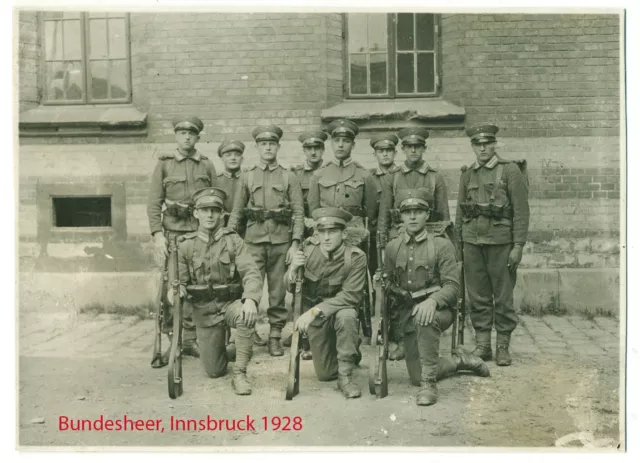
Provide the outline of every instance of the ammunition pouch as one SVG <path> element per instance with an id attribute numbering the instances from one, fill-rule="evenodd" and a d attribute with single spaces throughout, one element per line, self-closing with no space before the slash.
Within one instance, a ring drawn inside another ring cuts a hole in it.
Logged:
<path id="1" fill-rule="evenodd" d="M 292 210 L 288 208 L 275 209 L 267 210 L 259 208 L 245 208 L 244 213 L 245 219 L 260 223 L 270 219 L 274 220 L 277 223 L 290 226 L 292 222 Z"/>
<path id="2" fill-rule="evenodd" d="M 188 285 L 186 288 L 189 300 L 193 302 L 209 302 L 213 301 L 222 302 L 226 302 L 236 300 L 242 296 L 243 290 L 242 285 L 238 284 L 218 285 L 212 285 Z"/>
<path id="3" fill-rule="evenodd" d="M 441 285 L 433 285 L 424 289 L 412 292 L 406 290 L 396 285 L 389 285 L 387 293 L 389 306 L 394 308 L 397 310 L 403 308 L 408 309 L 421 302 L 427 299 L 430 295 L 435 293 L 441 289 Z"/>
<path id="4" fill-rule="evenodd" d="M 179 202 L 165 202 L 166 210 L 163 212 L 167 215 L 175 217 L 179 219 L 189 219 L 191 216 L 192 209 L 190 204 Z"/>
<path id="5" fill-rule="evenodd" d="M 512 209 L 503 205 L 497 205 L 492 203 L 486 204 L 481 204 L 469 202 L 459 204 L 464 218 L 476 218 L 480 216 L 484 216 L 495 220 L 508 219 L 512 219 Z"/>

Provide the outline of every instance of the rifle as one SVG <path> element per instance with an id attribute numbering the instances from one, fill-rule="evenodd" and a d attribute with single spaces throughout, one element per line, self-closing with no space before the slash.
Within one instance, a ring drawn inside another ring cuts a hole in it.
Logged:
<path id="1" fill-rule="evenodd" d="M 385 398 L 388 394 L 388 389 L 387 362 L 389 351 L 389 319 L 388 308 L 385 299 L 385 295 L 384 280 L 382 274 L 383 264 L 382 233 L 378 230 L 376 243 L 378 268 L 373 279 L 373 283 L 375 294 L 375 302 L 374 313 L 377 317 L 374 322 L 373 331 L 372 345 L 377 347 L 375 355 L 372 358 L 369 374 L 369 390 L 372 395 L 374 394 L 379 398 Z"/>
<path id="2" fill-rule="evenodd" d="M 170 246 L 169 264 L 174 268 L 174 278 L 172 282 L 173 302 L 174 309 L 173 320 L 173 335 L 171 339 L 171 345 L 169 357 L 168 386 L 169 397 L 175 399 L 183 394 L 182 362 L 182 327 L 183 311 L 182 302 L 179 289 L 180 285 L 178 263 L 178 252 L 177 237 L 172 235 Z"/>
<path id="3" fill-rule="evenodd" d="M 164 325 L 164 315 L 165 305 L 163 301 L 164 292 L 168 278 L 166 270 L 163 267 L 160 277 L 156 296 L 154 300 L 154 304 L 156 309 L 155 318 L 155 330 L 153 351 L 151 364 L 152 368 L 161 368 L 167 365 L 167 361 L 162 354 L 162 329 Z"/>
<path id="4" fill-rule="evenodd" d="M 297 271 L 294 293 L 293 304 L 293 328 L 291 345 L 290 350 L 290 357 L 286 391 L 286 400 L 291 400 L 299 393 L 300 373 L 301 334 L 295 327 L 295 323 L 302 313 L 302 290 L 304 275 L 304 267 L 300 267 Z M 303 249 L 301 244 L 301 250 Z"/>
<path id="5" fill-rule="evenodd" d="M 460 253 L 462 257 L 460 264 L 461 267 L 460 272 L 460 295 L 454 315 L 452 331 L 451 349 L 452 351 L 459 345 L 464 344 L 464 326 L 466 315 L 466 292 L 464 268 L 464 260 L 463 243 L 460 243 Z"/>
<path id="6" fill-rule="evenodd" d="M 374 333 L 372 329 L 372 315 L 371 311 L 372 307 L 371 296 L 371 283 L 370 285 L 371 276 L 367 265 L 367 272 L 365 280 L 365 292 L 362 306 L 359 315 L 362 332 L 365 340 L 365 344 L 370 344 L 370 341 Z M 367 232 L 367 235 L 365 243 L 366 248 L 365 250 L 365 254 L 368 258 L 370 251 L 370 236 L 368 228 L 368 218 L 365 217 L 364 222 L 364 228 Z M 367 338 L 369 342 L 366 342 Z"/>

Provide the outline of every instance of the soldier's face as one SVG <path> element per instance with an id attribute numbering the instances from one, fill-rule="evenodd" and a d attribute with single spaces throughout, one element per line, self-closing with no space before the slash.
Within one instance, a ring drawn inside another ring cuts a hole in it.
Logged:
<path id="1" fill-rule="evenodd" d="M 192 150 L 199 139 L 199 135 L 189 130 L 180 129 L 175 132 L 175 136 L 176 142 L 179 148 L 186 151 Z"/>
<path id="2" fill-rule="evenodd" d="M 256 143 L 256 146 L 262 161 L 267 163 L 271 162 L 275 160 L 280 146 L 280 144 L 274 141 L 260 141 Z"/>
<path id="3" fill-rule="evenodd" d="M 403 144 L 402 147 L 403 153 L 405 154 L 406 158 L 410 163 L 414 163 L 419 162 L 422 158 L 426 150 L 426 145 L 420 144 Z"/>
<path id="4" fill-rule="evenodd" d="M 332 148 L 336 159 L 340 160 L 348 158 L 351 154 L 352 149 L 355 145 L 355 141 L 347 137 L 338 136 L 331 139 Z"/>
<path id="5" fill-rule="evenodd" d="M 201 208 L 195 209 L 193 213 L 195 218 L 199 220 L 199 228 L 206 230 L 211 230 L 215 228 L 218 224 L 222 215 L 222 211 L 218 208 L 210 207 Z"/>
<path id="6" fill-rule="evenodd" d="M 221 158 L 224 166 L 227 171 L 237 171 L 240 167 L 242 163 L 243 159 L 243 154 L 238 151 L 231 151 L 223 154 Z"/>
<path id="7" fill-rule="evenodd" d="M 311 164 L 316 164 L 320 162 L 324 153 L 324 146 L 320 145 L 315 145 L 311 146 L 307 146 L 303 147 L 303 151 L 306 157 L 307 161 Z"/>
<path id="8" fill-rule="evenodd" d="M 317 231 L 320 242 L 321 249 L 325 252 L 328 253 L 332 252 L 339 248 L 342 244 L 346 235 L 346 231 L 344 229 L 335 227 L 336 228 L 329 228 L 321 229 Z"/>
<path id="9" fill-rule="evenodd" d="M 416 234 L 422 231 L 425 227 L 430 214 L 424 209 L 410 209 L 401 212 L 401 217 L 407 231 L 411 234 Z"/>
<path id="10" fill-rule="evenodd" d="M 471 145 L 477 158 L 479 164 L 483 164 L 487 162 L 495 155 L 495 151 L 496 143 L 494 142 L 487 143 L 475 143 Z"/>
<path id="11" fill-rule="evenodd" d="M 395 159 L 396 152 L 394 148 L 376 148 L 375 151 L 375 155 L 380 166 L 387 167 L 391 166 Z"/>

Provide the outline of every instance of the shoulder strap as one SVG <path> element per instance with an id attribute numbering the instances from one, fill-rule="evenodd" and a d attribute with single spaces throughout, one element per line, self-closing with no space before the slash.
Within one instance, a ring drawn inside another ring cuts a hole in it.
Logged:
<path id="1" fill-rule="evenodd" d="M 228 252 L 229 252 L 231 264 L 230 271 L 231 278 L 235 277 L 236 269 L 236 251 L 234 243 L 232 238 L 232 234 L 225 234 L 224 236 L 226 243 Z"/>
<path id="2" fill-rule="evenodd" d="M 289 176 L 290 172 L 287 170 L 283 168 L 283 199 L 282 197 L 283 204 L 287 204 L 289 197 L 288 186 L 289 188 Z"/>
<path id="3" fill-rule="evenodd" d="M 435 236 L 431 232 L 427 232 L 427 262 L 428 272 L 435 273 L 436 253 L 435 240 Z"/>
<path id="4" fill-rule="evenodd" d="M 350 246 L 346 248 L 345 253 L 345 261 L 344 268 L 345 272 L 344 273 L 345 277 L 349 275 L 351 269 L 352 263 L 352 256 L 353 250 Z"/>
<path id="5" fill-rule="evenodd" d="M 251 168 L 247 173 L 247 186 L 249 190 L 249 191 L 250 200 L 253 207 L 255 204 L 252 187 L 253 183 L 254 177 L 255 168 Z"/>
<path id="6" fill-rule="evenodd" d="M 505 164 L 499 163 L 497 167 L 496 168 L 496 176 L 494 182 L 494 187 L 491 194 L 490 198 L 490 202 L 493 203 L 500 183 L 501 182 L 504 165 Z"/>

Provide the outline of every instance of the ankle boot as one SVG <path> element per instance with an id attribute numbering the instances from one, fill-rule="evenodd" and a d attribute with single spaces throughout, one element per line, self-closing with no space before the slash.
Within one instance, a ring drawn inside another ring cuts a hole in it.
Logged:
<path id="1" fill-rule="evenodd" d="M 359 387 L 352 381 L 352 375 L 339 375 L 338 380 L 338 387 L 343 394 L 346 399 L 352 398 L 359 398 L 361 395 L 361 391 Z"/>
<path id="2" fill-rule="evenodd" d="M 247 378 L 246 373 L 239 372 L 234 374 L 232 380 L 232 385 L 234 392 L 238 395 L 250 395 L 252 391 L 251 389 L 251 385 Z"/>
<path id="3" fill-rule="evenodd" d="M 491 331 L 487 332 L 476 332 L 476 348 L 471 354 L 485 361 L 488 361 L 492 359 L 491 340 Z"/>
<path id="4" fill-rule="evenodd" d="M 501 366 L 508 366 L 512 364 L 512 359 L 509 351 L 510 337 L 510 333 L 497 333 L 496 348 L 496 365 Z"/>
<path id="5" fill-rule="evenodd" d="M 416 404 L 419 406 L 428 406 L 436 403 L 438 398 L 438 392 L 437 387 L 435 381 L 421 381 L 420 387 L 421 388 L 417 395 L 416 400 Z"/>
<path id="6" fill-rule="evenodd" d="M 481 358 L 466 352 L 459 347 L 452 352 L 452 356 L 456 362 L 456 371 L 471 371 L 479 376 L 486 377 L 490 376 L 489 368 Z"/>

